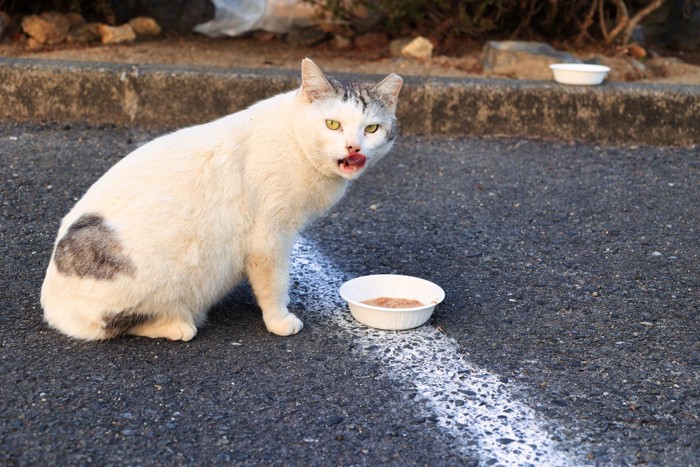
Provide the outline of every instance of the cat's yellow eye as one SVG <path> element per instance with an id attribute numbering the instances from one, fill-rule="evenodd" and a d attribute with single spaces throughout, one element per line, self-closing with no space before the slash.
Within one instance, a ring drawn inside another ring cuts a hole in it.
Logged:
<path id="1" fill-rule="evenodd" d="M 338 130 L 340 127 L 340 122 L 334 120 L 328 119 L 326 121 L 326 125 L 329 129 L 334 130 Z"/>
<path id="2" fill-rule="evenodd" d="M 366 133 L 374 133 L 378 130 L 379 126 L 378 124 L 371 124 L 366 127 L 365 130 Z"/>

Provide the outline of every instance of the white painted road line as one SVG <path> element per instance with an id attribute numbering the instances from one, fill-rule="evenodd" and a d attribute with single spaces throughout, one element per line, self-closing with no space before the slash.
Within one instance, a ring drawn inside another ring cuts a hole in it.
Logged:
<path id="1" fill-rule="evenodd" d="M 511 383 L 504 383 L 498 376 L 471 364 L 463 358 L 454 339 L 447 337 L 430 325 L 407 331 L 382 331 L 369 328 L 355 322 L 337 291 L 345 276 L 307 239 L 300 236 L 293 251 L 292 278 L 305 286 L 304 306 L 309 314 L 324 316 L 340 326 L 343 333 L 350 333 L 363 355 L 378 361 L 392 380 L 415 395 L 416 406 L 429 413 L 420 414 L 435 417 L 439 426 L 461 442 L 462 454 L 479 458 L 480 464 L 513 466 L 532 465 L 562 466 L 586 464 L 582 455 L 572 449 L 567 449 L 554 439 L 553 431 L 558 431 L 551 423 L 547 423 L 531 408 L 516 399 L 513 394 L 517 392 Z"/>

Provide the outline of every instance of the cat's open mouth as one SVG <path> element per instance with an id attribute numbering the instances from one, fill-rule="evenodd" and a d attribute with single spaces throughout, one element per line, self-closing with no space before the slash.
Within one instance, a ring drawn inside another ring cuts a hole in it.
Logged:
<path id="1" fill-rule="evenodd" d="M 345 172 L 354 172 L 360 169 L 364 166 L 366 162 L 366 157 L 362 154 L 358 153 L 354 153 L 349 155 L 343 159 L 338 160 L 338 164 L 341 170 Z"/>

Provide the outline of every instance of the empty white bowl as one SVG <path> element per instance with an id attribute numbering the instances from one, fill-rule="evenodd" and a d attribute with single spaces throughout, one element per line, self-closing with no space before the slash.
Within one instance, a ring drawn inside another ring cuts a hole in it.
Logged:
<path id="1" fill-rule="evenodd" d="M 555 81 L 563 84 L 582 85 L 597 85 L 601 84 L 611 69 L 607 66 L 590 64 L 570 63 L 562 63 L 560 64 L 553 64 L 549 66 L 553 73 Z"/>
<path id="2" fill-rule="evenodd" d="M 401 330 L 414 328 L 423 324 L 429 319 L 437 304 L 443 301 L 445 294 L 442 288 L 429 281 L 411 276 L 388 274 L 361 276 L 343 284 L 339 289 L 340 296 L 347 302 L 353 317 L 361 323 L 371 327 L 387 330 Z M 365 301 L 375 299 L 380 297 L 387 297 L 419 300 L 423 305 L 418 307 L 404 308 L 388 308 L 361 303 Z"/>

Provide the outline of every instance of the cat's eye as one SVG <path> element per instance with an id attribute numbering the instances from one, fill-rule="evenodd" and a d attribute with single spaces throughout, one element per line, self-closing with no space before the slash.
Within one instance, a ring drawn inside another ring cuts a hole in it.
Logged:
<path id="1" fill-rule="evenodd" d="M 371 124 L 366 127 L 365 130 L 366 133 L 374 133 L 378 130 L 379 126 L 378 124 Z"/>
<path id="2" fill-rule="evenodd" d="M 338 130 L 340 127 L 340 122 L 331 119 L 327 119 L 326 121 L 326 125 L 329 129 L 334 130 Z"/>

